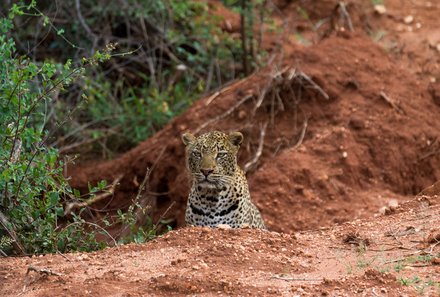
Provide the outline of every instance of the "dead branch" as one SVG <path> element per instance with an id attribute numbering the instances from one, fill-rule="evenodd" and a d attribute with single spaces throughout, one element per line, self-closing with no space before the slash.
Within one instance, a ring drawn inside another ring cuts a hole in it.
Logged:
<path id="1" fill-rule="evenodd" d="M 381 91 L 379 95 L 380 95 L 380 98 L 384 100 L 392 107 L 398 112 L 401 114 L 405 114 L 404 110 L 397 105 L 393 100 L 382 91 Z"/>
<path id="2" fill-rule="evenodd" d="M 67 260 L 67 261 L 71 262 L 72 260 L 68 257 L 62 253 L 58 250 L 57 249 L 57 253 Z"/>
<path id="3" fill-rule="evenodd" d="M 29 284 L 28 280 L 28 276 L 31 271 L 33 271 L 45 276 L 46 277 L 50 275 L 61 276 L 63 275 L 61 274 L 53 271 L 47 268 L 39 268 L 32 266 L 28 266 L 28 269 L 27 269 L 24 281 L 24 283 L 21 294 L 19 294 L 19 295 L 23 294 L 26 290 L 26 289 Z"/>
<path id="4" fill-rule="evenodd" d="M 28 266 L 28 268 L 26 274 L 27 275 L 32 271 L 42 274 L 49 275 L 62 276 L 62 274 L 55 272 L 47 268 L 39 268 L 32 266 Z"/>
<path id="5" fill-rule="evenodd" d="M 80 2 L 79 0 L 75 0 L 75 6 L 78 18 L 81 25 L 89 36 L 93 42 L 94 45 L 98 44 L 97 43 L 97 36 L 95 35 L 87 24 L 82 15 L 80 6 Z"/>
<path id="6" fill-rule="evenodd" d="M 300 136 L 298 140 L 294 146 L 293 145 L 292 149 L 295 150 L 302 144 L 305 134 L 308 124 L 308 120 L 309 119 L 305 118 L 301 132 Z"/>
<path id="7" fill-rule="evenodd" d="M 240 106 L 250 99 L 253 98 L 254 95 L 253 94 L 249 94 L 243 98 L 233 106 L 225 112 L 222 114 L 202 124 L 199 128 L 195 130 L 195 134 L 199 133 L 202 130 L 211 124 L 230 115 L 232 113 Z"/>
<path id="8" fill-rule="evenodd" d="M 66 205 L 64 214 L 67 215 L 71 214 L 71 212 L 77 209 L 78 209 L 89 206 L 102 200 L 108 197 L 113 195 L 116 187 L 119 183 L 120 181 L 123 177 L 123 175 L 119 175 L 112 183 L 109 188 L 109 190 L 85 201 L 83 202 L 73 202 Z"/>
<path id="9" fill-rule="evenodd" d="M 260 107 L 265 98 L 267 93 L 269 90 L 271 86 L 271 80 L 268 85 L 264 87 L 259 96 L 255 105 L 253 109 L 252 115 L 255 115 L 256 110 Z"/>
<path id="10" fill-rule="evenodd" d="M 423 161 L 423 160 L 435 155 L 440 154 L 440 149 L 437 149 L 439 150 L 435 150 L 427 153 L 426 154 L 419 157 L 419 161 Z"/>
<path id="11" fill-rule="evenodd" d="M 270 278 L 277 279 L 288 281 L 307 281 L 316 282 L 320 282 L 324 280 L 323 278 L 309 278 L 297 277 L 299 278 L 292 277 L 285 275 L 275 275 Z"/>
<path id="12" fill-rule="evenodd" d="M 260 137 L 258 147 L 256 152 L 253 158 L 248 162 L 244 165 L 244 172 L 246 173 L 250 170 L 258 163 L 259 159 L 261 156 L 263 151 L 265 134 L 266 133 L 267 123 L 265 123 L 261 129 L 260 133 Z"/>
<path id="13" fill-rule="evenodd" d="M 290 77 L 299 77 L 305 80 L 316 90 L 326 99 L 329 100 L 329 95 L 315 82 L 306 74 L 300 70 L 295 69 L 291 69 L 290 71 L 289 79 L 291 79 Z"/>
<path id="14" fill-rule="evenodd" d="M 0 211 L 0 223 L 3 228 L 7 233 L 12 240 L 12 246 L 14 250 L 15 251 L 19 254 L 24 255 L 25 251 L 19 240 L 17 235 L 14 229 L 8 227 L 13 225 L 9 223 L 9 222 L 6 216 Z"/>
<path id="15" fill-rule="evenodd" d="M 211 104 L 218 96 L 224 93 L 230 89 L 231 89 L 231 86 L 228 86 L 224 88 L 218 91 L 217 91 L 212 95 L 208 98 L 205 104 L 205 106 L 207 106 Z"/>
<path id="16" fill-rule="evenodd" d="M 350 16 L 347 10 L 346 5 L 346 4 L 342 1 L 337 4 L 337 8 L 339 8 L 339 10 L 343 19 L 345 19 L 348 26 L 349 30 L 353 32 L 354 30 L 352 23 L 351 17 Z"/>
<path id="17" fill-rule="evenodd" d="M 157 229 L 157 227 L 162 220 L 172 207 L 175 205 L 176 201 L 173 201 L 169 206 L 159 218 L 156 223 L 155 225 L 154 223 L 153 230 L 155 230 Z"/>

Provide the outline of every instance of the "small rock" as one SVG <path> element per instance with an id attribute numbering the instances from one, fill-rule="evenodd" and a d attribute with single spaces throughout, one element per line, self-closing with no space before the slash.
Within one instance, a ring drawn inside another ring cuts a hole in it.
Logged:
<path id="1" fill-rule="evenodd" d="M 410 24 L 414 21 L 414 17 L 411 15 L 409 15 L 404 18 L 404 23 L 406 24 Z"/>
<path id="2" fill-rule="evenodd" d="M 381 293 L 387 293 L 387 289 L 382 287 L 381 290 L 380 288 Z"/>
<path id="3" fill-rule="evenodd" d="M 343 159 L 344 158 L 347 158 L 348 156 L 348 154 L 345 150 L 342 154 Z"/>
<path id="4" fill-rule="evenodd" d="M 399 205 L 397 200 L 395 199 L 391 199 L 388 203 L 388 208 L 389 206 L 390 210 L 394 210 L 397 209 L 398 205 Z"/>
<path id="5" fill-rule="evenodd" d="M 382 215 L 386 215 L 391 213 L 391 211 L 389 207 L 385 206 L 384 206 L 379 209 L 379 213 Z"/>
<path id="6" fill-rule="evenodd" d="M 222 229 L 226 229 L 224 230 L 228 229 L 232 229 L 231 226 L 230 226 L 227 224 L 220 224 L 216 226 L 218 227 L 216 228 Z"/>
<path id="7" fill-rule="evenodd" d="M 374 6 L 374 11 L 379 14 L 381 15 L 386 13 L 387 12 L 386 7 L 382 4 L 377 4 L 375 5 Z"/>

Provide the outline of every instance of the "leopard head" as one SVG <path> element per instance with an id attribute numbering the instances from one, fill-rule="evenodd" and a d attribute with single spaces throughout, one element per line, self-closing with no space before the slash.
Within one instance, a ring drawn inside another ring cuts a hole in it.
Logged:
<path id="1" fill-rule="evenodd" d="M 190 133 L 186 133 L 182 135 L 182 140 L 186 147 L 186 155 L 187 167 L 191 174 L 194 182 L 199 186 L 203 188 L 220 189 L 233 182 L 237 167 L 237 153 L 243 140 L 243 135 L 239 132 L 233 132 L 228 134 L 218 131 L 214 131 L 196 137 Z"/>

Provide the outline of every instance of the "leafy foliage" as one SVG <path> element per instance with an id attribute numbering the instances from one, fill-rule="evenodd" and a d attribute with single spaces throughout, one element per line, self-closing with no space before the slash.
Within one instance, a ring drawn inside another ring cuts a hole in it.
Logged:
<path id="1" fill-rule="evenodd" d="M 114 152 L 125 150 L 143 140 L 166 124 L 170 119 L 184 110 L 202 93 L 213 89 L 242 74 L 241 58 L 245 55 L 255 55 L 254 51 L 244 51 L 237 37 L 221 29 L 222 18 L 214 15 L 206 2 L 192 0 L 170 0 L 72 1 L 53 2 L 32 0 L 26 4 L 20 1 L 8 2 L 9 8 L 7 12 L 0 8 L 0 14 L 8 16 L 0 19 L 0 143 L 0 253 L 41 253 L 72 250 L 88 250 L 101 248 L 106 244 L 95 239 L 98 232 L 111 239 L 105 228 L 118 224 L 126 225 L 129 230 L 119 242 L 141 242 L 156 236 L 156 226 L 149 220 L 142 228 L 137 225 L 140 206 L 135 204 L 126 211 L 119 211 L 115 218 L 106 217 L 98 224 L 83 220 L 83 208 L 78 214 L 66 217 L 62 203 L 66 199 L 79 201 L 93 198 L 98 192 L 106 190 L 106 183 L 100 183 L 85 196 L 70 188 L 62 173 L 65 164 L 60 154 L 102 150 L 104 157 L 111 157 Z M 253 49 L 253 5 L 246 8 L 248 42 Z M 116 49 L 123 54 L 112 53 Z"/>
<path id="2" fill-rule="evenodd" d="M 83 74 L 85 65 L 98 63 L 109 58 L 110 45 L 103 53 L 97 52 L 92 58 L 84 60 L 80 67 L 72 67 L 70 59 L 63 64 L 47 62 L 39 63 L 32 62 L 29 57 L 16 55 L 15 43 L 8 33 L 13 29 L 12 21 L 16 14 L 24 14 L 25 10 L 33 7 L 33 3 L 27 7 L 14 4 L 8 17 L 0 19 L 0 87 L 2 91 L 0 103 L 0 141 L 2 145 L 0 149 L 0 216 L 0 242 L 3 253 L 17 252 L 24 253 L 44 253 L 59 250 L 87 250 L 101 248 L 104 244 L 96 241 L 95 235 L 88 224 L 78 216 L 74 216 L 74 222 L 64 227 L 60 221 L 65 216 L 61 198 L 67 195 L 75 195 L 62 175 L 64 163 L 60 160 L 57 149 L 47 145 L 49 133 L 44 127 L 48 116 L 45 107 L 51 104 L 54 93 L 63 92 L 72 82 Z"/>
<path id="3" fill-rule="evenodd" d="M 113 153 L 128 149 L 157 131 L 173 117 L 185 110 L 201 93 L 211 90 L 240 75 L 242 50 L 239 39 L 221 29 L 222 18 L 213 14 L 206 2 L 191 0 L 141 0 L 101 1 L 82 0 L 78 6 L 74 1 L 62 1 L 55 7 L 49 1 L 40 1 L 38 10 L 49 16 L 56 14 L 57 18 L 29 19 L 25 15 L 18 21 L 23 29 L 13 35 L 18 40 L 30 40 L 25 48 L 20 41 L 19 51 L 26 52 L 38 46 L 36 50 L 29 52 L 38 60 L 48 57 L 59 60 L 78 55 L 91 56 L 101 47 L 110 42 L 116 44 L 119 51 L 131 54 L 112 57 L 111 61 L 86 70 L 86 79 L 77 81 L 62 98 L 50 107 L 53 111 L 46 120 L 48 128 L 56 139 L 52 144 L 61 148 L 62 153 L 99 151 L 106 157 L 111 157 Z M 57 119 L 67 117 L 67 111 L 74 109 L 78 111 L 65 126 L 55 129 Z M 51 21 L 58 29 L 50 31 Z M 81 101 L 82 91 L 88 100 Z M 62 38 L 55 38 L 54 34 L 61 33 Z M 68 19 L 69 26 L 64 25 Z"/>

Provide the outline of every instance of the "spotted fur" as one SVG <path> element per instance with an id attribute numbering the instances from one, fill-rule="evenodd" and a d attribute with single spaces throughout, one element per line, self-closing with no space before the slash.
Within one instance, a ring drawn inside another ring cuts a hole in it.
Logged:
<path id="1" fill-rule="evenodd" d="M 185 218 L 187 225 L 216 227 L 221 224 L 226 224 L 233 228 L 239 228 L 247 226 L 254 228 L 266 228 L 260 213 L 251 200 L 247 182 L 244 172 L 237 164 L 237 153 L 244 136 L 239 131 L 227 134 L 218 131 L 214 131 L 196 137 L 190 133 L 182 134 L 182 140 L 186 147 L 186 155 L 187 167 L 191 174 L 192 185 L 188 200 Z"/>

